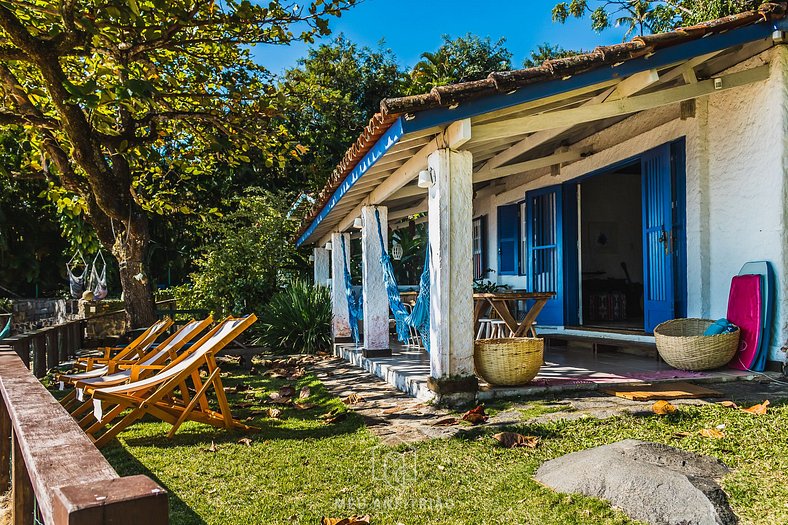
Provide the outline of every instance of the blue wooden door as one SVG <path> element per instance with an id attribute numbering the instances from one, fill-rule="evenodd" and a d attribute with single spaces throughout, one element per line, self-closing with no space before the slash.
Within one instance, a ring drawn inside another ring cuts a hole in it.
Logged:
<path id="1" fill-rule="evenodd" d="M 561 185 L 526 192 L 527 234 L 527 277 L 530 291 L 540 292 L 549 291 L 556 292 L 556 297 L 548 302 L 537 319 L 538 324 L 553 326 L 562 326 L 564 322 L 563 285 L 563 267 L 562 190 Z"/>
<path id="2" fill-rule="evenodd" d="M 644 285 L 644 327 L 647 332 L 651 332 L 660 322 L 675 318 L 674 255 L 675 236 L 673 220 L 673 200 L 670 148 L 667 144 L 646 153 L 641 157 L 642 181 Z"/>

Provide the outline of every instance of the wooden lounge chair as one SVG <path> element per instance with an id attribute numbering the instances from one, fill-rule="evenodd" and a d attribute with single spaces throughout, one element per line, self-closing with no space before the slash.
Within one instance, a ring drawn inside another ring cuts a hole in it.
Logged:
<path id="1" fill-rule="evenodd" d="M 108 386 L 113 386 L 146 377 L 153 374 L 155 370 L 161 369 L 164 362 L 168 359 L 175 359 L 182 348 L 194 339 L 212 323 L 214 319 L 210 316 L 201 321 L 193 320 L 186 324 L 160 344 L 153 348 L 141 357 L 124 360 L 112 359 L 104 366 L 100 366 L 88 371 L 74 374 L 62 374 L 57 377 L 62 385 L 73 385 L 77 387 L 61 400 L 61 404 L 72 413 L 75 417 L 81 413 L 80 406 L 84 401 L 82 393 L 86 384 L 93 387 Z"/>
<path id="2" fill-rule="evenodd" d="M 100 365 L 106 366 L 111 359 L 119 360 L 142 356 L 148 349 L 173 323 L 172 319 L 165 318 L 153 324 L 125 347 L 102 347 L 98 349 L 104 352 L 103 357 L 82 357 L 77 359 L 76 367 L 90 371 Z"/>
<path id="3" fill-rule="evenodd" d="M 256 316 L 252 314 L 241 318 L 227 318 L 216 326 L 191 347 L 153 376 L 126 384 L 104 388 L 92 388 L 86 385 L 85 392 L 93 397 L 93 417 L 96 422 L 86 428 L 86 432 L 99 449 L 117 436 L 120 432 L 145 415 L 149 414 L 172 425 L 167 437 L 172 437 L 183 422 L 190 420 L 228 429 L 254 430 L 253 428 L 233 419 L 220 377 L 220 370 L 216 363 L 215 355 L 256 321 Z M 218 412 L 209 407 L 208 392 L 212 389 L 218 401 Z M 200 376 L 201 367 L 207 367 L 208 377 L 203 380 Z M 118 422 L 112 423 L 122 416 Z M 193 396 L 190 387 L 194 390 Z"/>

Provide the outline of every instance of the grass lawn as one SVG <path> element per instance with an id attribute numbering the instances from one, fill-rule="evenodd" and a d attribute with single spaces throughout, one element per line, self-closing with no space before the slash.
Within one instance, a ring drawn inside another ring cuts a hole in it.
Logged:
<path id="1" fill-rule="evenodd" d="M 263 431 L 250 435 L 251 445 L 237 442 L 244 435 L 228 433 L 188 422 L 171 441 L 164 438 L 168 425 L 143 420 L 121 434 L 119 441 L 103 451 L 121 475 L 144 473 L 152 476 L 170 491 L 172 525 L 318 523 L 321 516 L 343 517 L 355 513 L 372 515 L 372 524 L 488 524 L 511 523 L 538 524 L 621 524 L 634 522 L 602 501 L 582 497 L 559 495 L 535 483 L 530 477 L 543 461 L 571 452 L 625 438 L 636 438 L 665 443 L 718 457 L 735 470 L 722 483 L 743 523 L 788 523 L 788 407 L 771 405 L 766 416 L 756 416 L 719 406 L 684 407 L 669 416 L 628 416 L 599 420 L 589 418 L 540 424 L 524 424 L 507 429 L 542 438 L 537 449 L 502 449 L 490 436 L 501 429 L 470 428 L 456 437 L 394 448 L 382 446 L 357 414 L 350 413 L 343 421 L 327 423 L 319 416 L 344 406 L 339 399 L 331 397 L 314 377 L 307 375 L 295 382 L 296 390 L 309 385 L 314 409 L 283 408 L 281 420 L 264 417 L 260 400 L 289 382 L 230 369 L 225 386 L 248 385 L 250 389 L 230 396 L 238 418 L 248 418 Z M 703 438 L 696 431 L 725 424 L 723 439 Z M 679 431 L 695 432 L 692 437 L 675 437 Z"/>

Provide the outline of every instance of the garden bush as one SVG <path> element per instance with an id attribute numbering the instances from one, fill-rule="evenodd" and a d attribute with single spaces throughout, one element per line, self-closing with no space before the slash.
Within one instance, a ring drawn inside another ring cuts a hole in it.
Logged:
<path id="1" fill-rule="evenodd" d="M 275 295 L 264 310 L 260 320 L 260 337 L 258 342 L 276 352 L 287 353 L 312 353 L 328 350 L 331 345 L 331 328 L 332 314 L 330 294 L 328 287 L 313 285 L 304 280 L 298 279 L 289 283 L 284 290 Z"/>

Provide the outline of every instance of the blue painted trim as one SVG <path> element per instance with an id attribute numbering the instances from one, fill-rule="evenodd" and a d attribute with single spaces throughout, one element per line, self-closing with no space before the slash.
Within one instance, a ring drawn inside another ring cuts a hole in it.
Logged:
<path id="1" fill-rule="evenodd" d="M 677 237 L 674 255 L 674 274 L 676 294 L 675 300 L 676 304 L 676 317 L 682 318 L 687 316 L 688 297 L 687 272 L 687 244 L 686 195 L 686 141 L 684 137 L 671 143 L 671 156 L 673 175 L 673 183 L 674 200 L 676 204 L 674 222 L 674 230 Z"/>
<path id="2" fill-rule="evenodd" d="M 788 22 L 784 19 L 774 24 L 760 23 L 713 35 L 660 50 L 650 56 L 627 61 L 618 66 L 603 67 L 589 72 L 575 75 L 566 80 L 556 80 L 539 83 L 524 87 L 511 94 L 495 94 L 464 103 L 455 109 L 439 108 L 418 112 L 409 120 L 404 122 L 404 133 L 410 133 L 445 124 L 461 119 L 471 117 L 596 84 L 616 78 L 629 76 L 642 71 L 662 67 L 698 56 L 770 37 L 775 29 L 788 30 Z"/>
<path id="3" fill-rule="evenodd" d="M 403 126 L 403 120 L 400 116 L 376 142 L 351 172 L 347 175 L 326 204 L 307 229 L 299 238 L 296 245 L 300 246 L 310 237 L 317 227 L 353 186 L 378 160 L 400 140 L 404 133 Z"/>
<path id="4" fill-rule="evenodd" d="M 577 201 L 579 183 L 575 181 L 563 183 L 563 228 L 564 266 L 564 325 L 569 326 L 576 326 L 580 324 L 579 314 L 580 306 L 580 290 L 578 241 L 579 237 L 578 226 L 578 199 Z"/>

